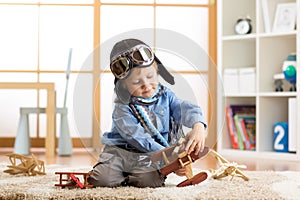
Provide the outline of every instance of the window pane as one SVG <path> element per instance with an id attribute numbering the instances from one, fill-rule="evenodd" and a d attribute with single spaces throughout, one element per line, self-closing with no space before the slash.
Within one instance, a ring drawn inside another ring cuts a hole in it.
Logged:
<path id="1" fill-rule="evenodd" d="M 36 82 L 37 80 L 37 74 L 33 73 L 0 73 L 0 78 L 1 82 Z"/>
<path id="2" fill-rule="evenodd" d="M 68 119 L 70 131 L 70 135 L 73 137 L 87 137 L 91 136 L 92 112 L 92 87 L 91 89 L 92 83 L 92 76 L 89 74 L 80 74 L 80 79 L 84 80 L 88 86 L 84 90 L 84 94 L 74 96 L 74 93 L 78 76 L 78 74 L 71 74 L 69 80 L 67 95 L 67 101 L 66 106 L 68 109 Z M 56 98 L 57 107 L 63 107 L 65 95 L 66 85 L 66 78 L 65 74 L 61 73 L 45 73 L 40 75 L 41 82 L 55 82 Z M 78 98 L 78 96 L 83 99 L 83 101 L 88 103 L 82 105 L 81 108 L 82 110 L 76 108 L 76 112 L 74 113 L 74 105 L 73 107 L 74 98 Z M 40 91 L 40 106 L 45 107 L 47 103 L 47 96 L 46 91 Z M 44 116 L 42 121 L 41 119 L 40 130 L 41 130 L 40 135 L 44 137 L 46 132 L 46 119 Z M 59 136 L 60 130 L 59 131 L 60 125 L 60 117 L 58 114 L 56 124 L 57 136 Z M 76 116 L 77 121 L 74 121 L 74 115 L 79 110 L 81 114 Z M 88 123 L 82 123 L 76 124 L 80 120 Z"/>
<path id="3" fill-rule="evenodd" d="M 193 63 L 188 62 L 188 60 L 181 55 L 178 54 L 178 52 L 176 53 L 173 52 L 172 49 L 167 49 L 163 48 L 163 49 L 156 50 L 156 56 L 158 57 L 165 67 L 166 67 L 170 70 L 175 71 L 194 71 L 198 69 L 191 64 Z"/>
<path id="4" fill-rule="evenodd" d="M 157 7 L 157 20 L 156 22 L 157 28 L 163 28 L 175 31 L 184 35 L 195 41 L 198 44 L 206 50 L 208 46 L 208 8 L 184 7 Z"/>
<path id="5" fill-rule="evenodd" d="M 154 24 L 153 7 L 137 6 L 101 6 L 101 51 L 101 69 L 105 70 L 109 70 L 109 59 L 111 50 L 114 44 L 122 39 L 133 38 L 139 39 L 151 46 L 154 46 L 154 32 L 153 28 Z M 120 20 L 124 18 L 124 13 L 126 13 L 126 21 L 125 23 Z M 114 15 L 111 14 L 114 13 Z"/>
<path id="6" fill-rule="evenodd" d="M 173 4 L 208 4 L 208 0 L 156 0 L 156 3 Z"/>
<path id="7" fill-rule="evenodd" d="M 0 34 L 0 53 L 1 57 L 0 62 L 0 69 L 19 70 L 37 70 L 38 52 L 38 6 L 0 6 L 0 25 L 1 29 Z"/>
<path id="8" fill-rule="evenodd" d="M 16 89 L 12 90 L 8 89 L 0 89 L 0 96 L 1 102 L 5 102 L 5 104 L 1 104 L 0 107 L 1 110 L 0 115 L 1 122 L 0 125 L 0 137 L 6 136 L 11 137 L 15 137 L 17 133 L 17 131 L 20 115 L 20 108 L 23 107 L 36 107 L 37 105 L 37 91 L 32 89 L 25 90 L 23 89 Z M 30 134 L 31 136 L 35 135 L 36 131 L 36 122 L 35 117 L 37 116 L 31 116 L 30 114 L 29 120 Z"/>
<path id="9" fill-rule="evenodd" d="M 40 2 L 40 3 L 57 4 L 90 4 L 94 3 L 94 0 L 0 0 L 0 3 L 36 3 Z"/>
<path id="10" fill-rule="evenodd" d="M 94 94 L 93 81 L 92 74 L 77 74 L 77 76 L 74 76 L 74 86 L 69 88 L 70 94 L 68 97 L 71 102 L 69 109 L 72 109 L 69 111 L 70 127 L 74 127 L 74 130 L 73 130 L 77 137 L 82 137 L 84 138 L 92 136 L 92 125 L 93 109 L 94 107 L 93 102 Z"/>
<path id="11" fill-rule="evenodd" d="M 179 98 L 183 100 L 187 100 L 191 102 L 200 106 L 205 115 L 206 119 L 208 115 L 207 111 L 208 105 L 208 78 L 207 74 L 174 74 L 175 80 L 176 81 L 175 85 L 171 85 L 162 81 L 163 85 L 164 84 L 172 90 L 177 96 Z"/>
<path id="12" fill-rule="evenodd" d="M 103 73 L 100 78 L 101 86 L 101 91 L 100 89 L 101 95 L 101 99 L 100 112 L 101 124 L 100 129 L 102 135 L 103 133 L 111 130 L 112 120 L 112 114 L 114 103 L 115 94 L 114 93 L 114 78 L 112 74 L 110 73 Z"/>
<path id="13" fill-rule="evenodd" d="M 94 0 L 40 0 L 40 3 L 58 4 L 93 4 L 94 2 Z"/>
<path id="14" fill-rule="evenodd" d="M 156 0 L 156 3 L 171 4 L 208 4 L 208 0 L 174 0 Z M 154 3 L 154 0 L 101 0 L 102 3 Z"/>
<path id="15" fill-rule="evenodd" d="M 37 3 L 40 1 L 38 0 L 0 0 L 0 3 Z"/>
<path id="16" fill-rule="evenodd" d="M 0 126 L 0 137 L 15 137 L 17 132 L 18 125 L 20 114 L 20 107 L 37 107 L 37 91 L 30 89 L 17 89 L 13 90 L 3 89 L 0 88 L 0 96 L 1 102 L 6 102 L 0 106 L 0 117 L 1 121 Z M 0 73 L 0 78 L 1 82 L 32 82 L 37 81 L 37 74 L 31 73 Z M 30 135 L 33 136 L 36 134 L 36 115 L 29 116 Z"/>
<path id="17" fill-rule="evenodd" d="M 70 7 L 64 6 L 41 6 L 40 23 L 40 68 L 43 70 L 65 70 L 67 67 L 69 48 L 73 48 L 71 67 L 72 70 L 79 70 L 86 59 L 93 50 L 93 7 L 84 7 L 74 6 Z"/>
<path id="18" fill-rule="evenodd" d="M 0 116 L 1 121 L 0 126 L 0 137 L 16 137 L 17 131 L 20 115 L 20 107 L 37 107 L 37 91 L 33 89 L 4 89 L 0 88 L 0 98 L 1 100 L 0 111 L 1 109 Z M 18 73 L 0 73 L 0 80 L 3 82 L 28 82 L 28 80 L 32 80 L 36 79 L 36 74 Z M 29 119 L 30 134 L 31 136 L 35 135 L 36 131 L 36 116 L 30 116 Z"/>
<path id="19" fill-rule="evenodd" d="M 102 3 L 152 3 L 155 1 L 153 0 L 101 0 Z"/>
<path id="20" fill-rule="evenodd" d="M 154 27 L 154 20 L 153 7 L 139 6 L 101 6 L 101 42 L 105 42 L 115 36 L 125 32 L 132 31 L 130 35 L 124 35 L 124 37 L 135 37 L 133 30 L 139 29 L 152 28 Z"/>
<path id="21" fill-rule="evenodd" d="M 194 62 L 191 64 L 197 65 L 198 70 L 207 70 L 208 62 L 208 58 L 207 54 L 208 50 L 208 8 L 184 7 L 157 7 L 157 20 L 156 24 L 158 29 L 166 29 L 174 32 L 174 38 L 170 35 L 161 34 L 161 31 L 157 30 L 157 46 L 160 47 L 164 45 L 161 43 L 169 42 L 174 44 L 178 44 L 178 48 L 174 46 L 174 49 L 165 49 L 174 52 L 174 54 L 180 54 L 177 56 L 181 56 L 189 62 Z M 185 36 L 188 41 L 193 43 L 194 45 L 189 48 L 185 49 L 180 45 L 187 45 L 182 41 L 170 41 L 171 39 L 175 40 L 177 34 Z M 195 61 L 189 59 L 189 56 L 194 56 L 194 58 L 200 60 L 195 63 Z M 181 67 L 182 63 L 177 63 L 175 62 L 171 65 Z M 181 53 L 177 51 L 184 51 Z M 188 54 L 190 55 L 183 55 Z"/>
<path id="22" fill-rule="evenodd" d="M 56 100 L 56 106 L 59 107 L 63 107 L 64 98 L 66 79 L 66 75 L 63 73 L 43 73 L 41 74 L 40 75 L 40 82 L 52 82 L 55 84 Z M 47 91 L 41 91 L 41 94 L 45 94 L 46 95 L 41 95 L 40 100 L 40 105 L 41 107 L 45 107 L 47 104 Z M 74 77 L 72 73 L 70 76 L 70 80 L 73 76 Z M 70 94 L 68 90 L 68 97 L 70 97 Z M 66 98 L 69 100 L 71 99 Z M 71 85 L 70 82 L 69 84 Z"/>

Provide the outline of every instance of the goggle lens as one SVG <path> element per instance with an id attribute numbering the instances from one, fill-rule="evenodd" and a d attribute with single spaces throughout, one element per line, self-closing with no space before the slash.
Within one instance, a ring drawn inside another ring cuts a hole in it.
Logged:
<path id="1" fill-rule="evenodd" d="M 148 63 L 150 60 L 152 63 L 153 57 L 154 57 L 152 51 L 151 52 L 149 48 L 148 48 L 142 47 L 140 48 L 135 51 L 134 50 L 131 56 L 132 56 L 132 57 L 136 64 L 137 63 L 146 63 L 144 62 Z"/>
<path id="2" fill-rule="evenodd" d="M 146 66 L 150 65 L 153 61 L 154 59 L 154 55 L 150 48 L 149 48 L 145 46 L 139 46 L 134 48 L 129 52 L 127 52 L 119 56 L 111 63 L 110 67 L 112 72 L 116 78 L 120 79 L 125 78 L 128 74 L 132 67 L 137 66 Z"/>
<path id="3" fill-rule="evenodd" d="M 120 58 L 116 59 L 110 66 L 111 70 L 116 77 L 120 78 L 124 78 L 126 76 L 130 69 L 129 62 L 126 58 Z"/>

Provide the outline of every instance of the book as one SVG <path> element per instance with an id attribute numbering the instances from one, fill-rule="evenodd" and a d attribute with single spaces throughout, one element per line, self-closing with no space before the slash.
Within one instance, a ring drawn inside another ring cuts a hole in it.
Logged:
<path id="1" fill-rule="evenodd" d="M 251 150 L 250 140 L 248 135 L 246 127 L 244 121 L 243 117 L 242 119 L 239 119 L 239 121 L 242 131 L 241 131 L 243 135 L 243 139 L 244 139 L 243 141 L 245 150 Z"/>
<path id="2" fill-rule="evenodd" d="M 233 120 L 233 116 L 232 111 L 230 107 L 231 106 L 226 106 L 226 116 L 228 128 L 229 133 L 231 141 L 232 147 L 234 149 L 239 149 L 239 147 L 238 143 L 236 130 L 235 125 Z"/>
<path id="3" fill-rule="evenodd" d="M 250 149 L 248 150 L 255 150 L 256 148 L 256 119 L 255 115 L 247 115 L 249 116 L 244 116 L 243 120 L 245 125 L 245 129 L 246 129 L 250 144 Z"/>
<path id="4" fill-rule="evenodd" d="M 234 117 L 237 118 L 236 123 L 237 123 L 236 125 L 240 131 L 241 136 L 244 148 L 244 150 L 255 150 L 255 142 L 256 144 L 255 135 L 255 123 L 256 123 L 255 119 L 256 119 L 255 115 L 240 115 L 238 114 Z"/>
<path id="5" fill-rule="evenodd" d="M 233 150 L 234 149 L 244 149 L 243 137 L 242 136 L 240 131 L 240 133 L 238 132 L 234 117 L 234 116 L 238 114 L 241 115 L 251 115 L 255 116 L 256 110 L 256 109 L 255 105 L 227 105 L 226 108 L 226 116 L 228 128 L 228 130 L 230 137 Z M 249 136 L 249 132 L 248 134 L 249 140 L 251 140 Z M 245 122 L 245 126 L 247 127 L 246 124 Z"/>
<path id="6" fill-rule="evenodd" d="M 235 116 L 234 114 L 234 118 L 235 126 L 237 131 L 237 135 L 238 145 L 240 150 L 244 150 L 245 148 L 244 141 L 245 143 L 245 136 L 244 136 L 242 127 L 240 122 L 239 119 L 240 118 L 238 114 L 236 114 Z"/>
<path id="7" fill-rule="evenodd" d="M 250 115 L 255 115 L 256 111 L 256 106 L 254 105 L 229 105 L 232 111 L 233 115 L 239 114 Z"/>

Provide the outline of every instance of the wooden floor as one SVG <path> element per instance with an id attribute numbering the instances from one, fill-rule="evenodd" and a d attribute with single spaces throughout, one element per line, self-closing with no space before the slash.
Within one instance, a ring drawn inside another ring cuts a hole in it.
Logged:
<path id="1" fill-rule="evenodd" d="M 57 156 L 50 158 L 45 157 L 44 149 L 32 149 L 32 153 L 39 159 L 45 161 L 46 164 L 56 164 L 68 166 L 93 166 L 98 161 L 99 152 L 94 151 L 91 149 L 74 149 L 72 156 Z M 286 171 L 300 171 L 300 162 L 292 161 L 286 161 L 270 159 L 251 159 L 247 158 L 247 159 L 240 157 L 226 157 L 226 159 L 233 162 L 237 162 L 239 164 L 243 164 L 247 166 L 247 170 L 265 170 Z M 204 169 L 217 169 L 217 164 L 216 159 L 209 155 L 204 158 L 193 163 L 193 167 Z M 11 148 L 0 148 L 0 162 L 9 162 L 8 158 L 5 154 L 12 153 L 13 149 Z"/>

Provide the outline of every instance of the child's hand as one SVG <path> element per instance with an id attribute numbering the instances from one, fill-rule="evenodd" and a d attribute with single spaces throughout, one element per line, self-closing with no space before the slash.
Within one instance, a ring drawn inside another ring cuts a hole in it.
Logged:
<path id="1" fill-rule="evenodd" d="M 199 122 L 197 123 L 195 123 L 191 131 L 187 133 L 186 137 L 185 137 L 187 142 L 185 146 L 185 151 L 189 154 L 195 151 L 195 155 L 196 155 L 203 151 L 205 144 L 205 128 L 203 124 Z"/>

